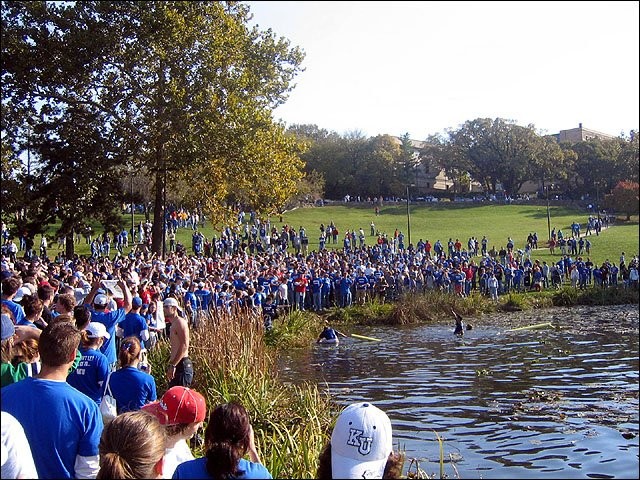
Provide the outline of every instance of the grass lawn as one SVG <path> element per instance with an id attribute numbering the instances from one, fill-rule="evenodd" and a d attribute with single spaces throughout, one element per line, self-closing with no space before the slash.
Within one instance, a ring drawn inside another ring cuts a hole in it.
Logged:
<path id="1" fill-rule="evenodd" d="M 414 245 L 421 239 L 430 240 L 432 244 L 439 239 L 445 246 L 449 238 L 459 238 L 465 249 L 469 238 L 473 236 L 479 239 L 485 234 L 489 241 L 489 250 L 493 245 L 498 250 L 505 245 L 509 236 L 513 238 L 516 248 L 524 248 L 528 234 L 537 231 L 540 247 L 544 246 L 548 237 L 547 206 L 523 205 L 466 205 L 462 204 L 432 205 L 410 205 L 410 226 L 411 240 Z M 367 243 L 372 244 L 376 238 L 370 236 L 370 222 L 374 222 L 376 230 L 392 237 L 396 228 L 405 234 L 405 244 L 408 236 L 407 223 L 407 208 L 405 202 L 382 207 L 377 217 L 370 205 L 337 205 L 301 208 L 285 213 L 281 223 L 279 217 L 271 217 L 271 221 L 278 229 L 286 223 L 297 229 L 303 225 L 309 237 L 309 251 L 318 249 L 319 226 L 322 222 L 326 227 L 332 220 L 340 232 L 337 245 L 327 244 L 327 249 L 341 248 L 344 231 L 362 228 L 367 236 Z M 618 217 L 613 227 L 602 231 L 599 236 L 593 235 L 588 237 L 592 244 L 591 260 L 600 263 L 607 259 L 617 263 L 623 250 L 628 261 L 639 252 L 639 225 L 637 215 L 629 223 Z M 570 231 L 570 225 L 575 221 L 580 223 L 584 232 L 588 215 L 586 211 L 557 206 L 550 206 L 551 228 L 561 229 L 567 235 Z M 191 230 L 178 229 L 177 239 L 191 252 Z M 553 258 L 547 248 L 539 248 L 531 257 L 548 261 L 559 258 L 559 248 Z M 89 247 L 83 243 L 76 245 L 76 253 L 89 255 Z M 208 224 L 201 232 L 210 239 L 214 233 L 219 236 Z M 57 245 L 50 241 L 50 253 L 55 255 Z M 136 214 L 135 220 L 136 226 L 144 217 Z M 125 215 L 125 224 L 130 227 L 130 215 Z M 100 228 L 94 225 L 95 231 L 100 232 Z M 36 238 L 36 249 L 39 242 Z"/>

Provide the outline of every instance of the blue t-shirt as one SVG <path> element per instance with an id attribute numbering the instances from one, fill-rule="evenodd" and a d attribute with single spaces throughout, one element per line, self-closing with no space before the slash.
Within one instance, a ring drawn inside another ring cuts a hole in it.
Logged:
<path id="1" fill-rule="evenodd" d="M 119 324 L 119 325 L 123 330 L 123 339 L 132 336 L 137 337 L 141 344 L 142 348 L 145 348 L 144 342 L 140 336 L 140 332 L 148 329 L 147 323 L 144 317 L 138 313 L 133 312 L 129 312 Z"/>
<path id="2" fill-rule="evenodd" d="M 76 456 L 95 456 L 99 454 L 98 447 L 103 427 L 103 422 L 98 406 L 94 401 L 65 382 L 41 379 L 30 377 L 2 388 L 2 409 L 15 417 L 22 425 L 29 443 L 39 478 L 76 478 L 75 468 Z"/>
<path id="3" fill-rule="evenodd" d="M 138 410 L 143 406 L 156 400 L 157 399 L 156 386 L 154 377 L 132 366 L 128 366 L 120 369 L 112 373 L 109 382 L 110 389 L 114 398 L 116 399 L 118 414 L 125 412 Z M 104 384 L 103 389 L 103 394 L 106 387 Z"/>
<path id="4" fill-rule="evenodd" d="M 92 399 L 99 405 L 102 399 L 103 387 L 109 371 L 109 364 L 105 355 L 98 350 L 81 348 L 80 350 L 82 357 L 78 366 L 67 378 L 67 382 L 72 386 Z"/>
<path id="5" fill-rule="evenodd" d="M 197 459 L 184 462 L 178 465 L 172 477 L 174 479 L 212 479 L 206 469 L 206 458 L 199 458 Z M 230 477 L 234 479 L 271 479 L 272 477 L 268 470 L 261 464 L 251 462 L 245 459 L 240 459 L 238 465 L 238 470 L 243 473 L 239 475 Z"/>
<path id="6" fill-rule="evenodd" d="M 105 339 L 100 351 L 106 355 L 109 365 L 117 362 L 116 348 L 115 341 L 116 325 L 124 320 L 126 313 L 123 307 L 116 310 L 108 312 L 92 310 L 92 314 L 91 321 L 102 323 L 105 327 L 111 338 Z"/>
<path id="7" fill-rule="evenodd" d="M 2 299 L 2 304 L 6 306 L 10 310 L 13 315 L 16 324 L 21 325 L 26 318 L 23 308 L 20 304 L 10 300 L 6 300 Z"/>

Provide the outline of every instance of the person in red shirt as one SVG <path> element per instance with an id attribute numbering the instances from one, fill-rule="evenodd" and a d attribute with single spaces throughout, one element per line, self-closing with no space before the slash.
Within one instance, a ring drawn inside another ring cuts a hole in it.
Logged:
<path id="1" fill-rule="evenodd" d="M 295 302 L 296 308 L 304 312 L 305 297 L 308 281 L 303 269 L 299 269 L 298 272 L 294 278 L 293 284 L 294 286 Z"/>

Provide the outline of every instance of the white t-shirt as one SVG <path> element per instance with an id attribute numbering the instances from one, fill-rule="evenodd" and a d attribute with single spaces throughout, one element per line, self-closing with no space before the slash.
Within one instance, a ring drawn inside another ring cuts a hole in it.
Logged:
<path id="1" fill-rule="evenodd" d="M 1 430 L 1 479 L 10 479 L 25 478 L 23 479 L 37 478 L 37 474 L 30 447 L 23 429 L 21 425 L 16 418 L 6 412 L 2 411 L 0 420 Z"/>
<path id="2" fill-rule="evenodd" d="M 193 460 L 195 459 L 185 439 L 181 439 L 171 448 L 167 448 L 165 451 L 163 471 L 162 479 L 171 479 L 178 465 L 186 461 Z"/>

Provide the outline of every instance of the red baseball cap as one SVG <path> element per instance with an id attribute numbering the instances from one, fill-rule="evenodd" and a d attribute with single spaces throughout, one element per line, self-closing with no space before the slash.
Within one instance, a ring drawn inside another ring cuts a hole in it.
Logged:
<path id="1" fill-rule="evenodd" d="M 206 414 L 206 402 L 204 397 L 196 391 L 182 386 L 174 386 L 165 392 L 162 398 L 158 401 L 143 406 L 142 409 L 156 416 L 162 425 L 170 425 L 195 423 L 204 421 Z"/>

